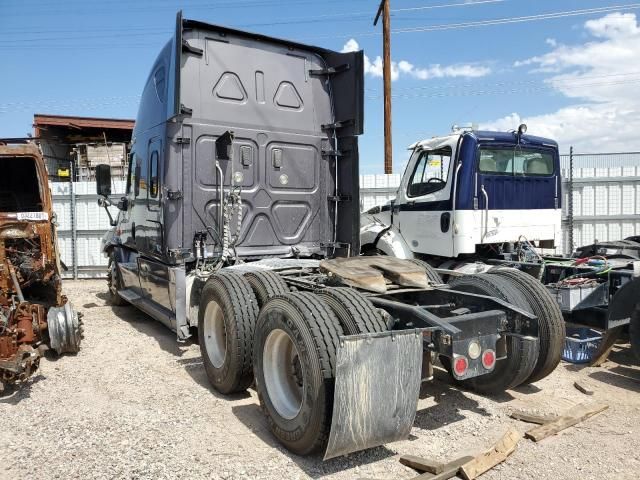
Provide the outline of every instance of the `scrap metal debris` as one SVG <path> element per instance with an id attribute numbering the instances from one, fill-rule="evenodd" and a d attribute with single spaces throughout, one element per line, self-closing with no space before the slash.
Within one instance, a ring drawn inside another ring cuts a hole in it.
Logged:
<path id="1" fill-rule="evenodd" d="M 42 353 L 51 346 L 58 354 L 78 351 L 82 335 L 81 320 L 62 292 L 61 276 L 54 217 L 47 174 L 42 155 L 34 144 L 14 146 L 0 145 L 0 165 L 5 173 L 0 179 L 0 391 L 8 384 L 14 384 L 26 380 L 37 370 Z"/>

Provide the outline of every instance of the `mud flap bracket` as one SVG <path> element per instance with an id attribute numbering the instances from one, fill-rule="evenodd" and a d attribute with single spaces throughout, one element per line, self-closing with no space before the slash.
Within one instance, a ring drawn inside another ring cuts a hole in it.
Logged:
<path id="1" fill-rule="evenodd" d="M 407 438 L 415 419 L 421 380 L 421 369 L 423 346 L 421 330 L 404 330 L 388 332 L 341 337 L 337 358 L 332 424 L 327 449 L 324 456 L 324 460 Z"/>

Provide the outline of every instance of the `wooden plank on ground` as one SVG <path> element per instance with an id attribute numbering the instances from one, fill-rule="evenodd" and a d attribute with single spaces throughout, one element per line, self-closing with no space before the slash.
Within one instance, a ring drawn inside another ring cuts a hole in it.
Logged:
<path id="1" fill-rule="evenodd" d="M 524 422 L 537 424 L 542 425 L 554 421 L 560 417 L 553 415 L 542 415 L 532 414 L 524 411 L 518 410 L 514 410 L 509 413 L 510 417 Z"/>
<path id="2" fill-rule="evenodd" d="M 457 459 L 448 463 L 443 466 L 443 471 L 437 474 L 425 473 L 416 477 L 410 480 L 447 480 L 455 477 L 458 473 L 461 466 L 470 461 L 475 457 L 471 456 L 466 456 Z"/>
<path id="3" fill-rule="evenodd" d="M 594 392 L 590 385 L 584 382 L 580 382 L 576 381 L 574 383 L 574 387 L 581 392 L 586 395 L 592 395 L 595 393 Z"/>
<path id="4" fill-rule="evenodd" d="M 533 441 L 538 442 L 565 429 L 583 421 L 607 409 L 609 405 L 597 403 L 591 403 L 587 404 L 581 404 L 571 409 L 571 413 L 562 416 L 551 422 L 534 428 L 526 432 L 525 436 Z"/>
<path id="5" fill-rule="evenodd" d="M 442 462 L 436 461 L 416 456 L 410 455 L 403 455 L 399 460 L 401 464 L 422 472 L 428 472 L 434 474 L 438 474 L 444 471 L 445 464 Z"/>
<path id="6" fill-rule="evenodd" d="M 600 346 L 589 366 L 594 367 L 599 367 L 607 360 L 609 355 L 617 340 L 620 336 L 625 326 L 617 326 L 619 327 L 614 327 L 606 331 L 601 341 Z"/>
<path id="7" fill-rule="evenodd" d="M 515 427 L 511 427 L 503 436 L 492 448 L 481 454 L 463 465 L 460 469 L 460 473 L 465 480 L 473 480 L 500 463 L 506 460 L 508 456 L 514 452 L 519 441 L 523 436 Z"/>

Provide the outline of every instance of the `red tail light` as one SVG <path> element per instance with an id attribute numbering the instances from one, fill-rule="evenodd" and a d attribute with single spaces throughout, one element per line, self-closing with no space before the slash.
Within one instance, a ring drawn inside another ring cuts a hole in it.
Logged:
<path id="1" fill-rule="evenodd" d="M 492 350 L 485 350 L 482 356 L 482 363 L 484 367 L 484 368 L 488 370 L 493 368 L 495 364 L 496 360 L 496 355 L 494 351 Z"/>
<path id="2" fill-rule="evenodd" d="M 466 372 L 468 368 L 468 361 L 466 357 L 462 356 L 458 356 L 454 358 L 453 367 L 454 365 L 454 371 L 457 376 L 463 376 Z"/>

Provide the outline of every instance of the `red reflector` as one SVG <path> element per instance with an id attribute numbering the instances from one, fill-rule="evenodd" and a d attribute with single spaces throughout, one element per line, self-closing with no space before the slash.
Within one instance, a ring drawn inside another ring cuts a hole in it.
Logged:
<path id="1" fill-rule="evenodd" d="M 482 358 L 482 363 L 485 369 L 489 369 L 493 368 L 494 365 L 496 360 L 496 356 L 494 351 L 492 350 L 487 350 L 483 353 Z"/>
<path id="2" fill-rule="evenodd" d="M 465 356 L 459 356 L 455 358 L 454 363 L 454 370 L 456 375 L 459 376 L 463 376 L 467 370 L 468 366 L 468 362 Z"/>

